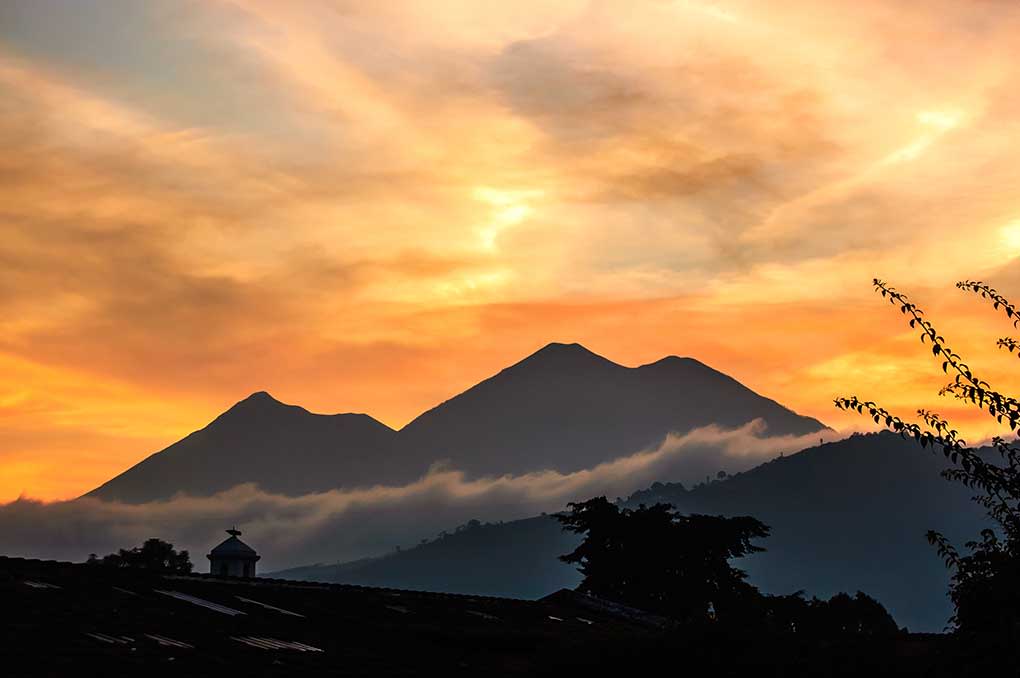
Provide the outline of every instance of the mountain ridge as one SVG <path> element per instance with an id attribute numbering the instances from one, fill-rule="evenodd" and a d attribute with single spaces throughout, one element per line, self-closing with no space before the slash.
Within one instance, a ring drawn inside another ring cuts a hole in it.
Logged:
<path id="1" fill-rule="evenodd" d="M 394 429 L 368 414 L 359 412 L 349 412 L 327 413 L 313 412 L 302 406 L 296 404 L 283 402 L 265 390 L 258 390 L 237 402 L 218 416 L 217 419 L 233 412 L 257 408 L 272 407 L 286 408 L 299 411 L 317 417 L 363 417 L 394 432 L 399 429 Z"/>
<path id="2" fill-rule="evenodd" d="M 766 422 L 769 434 L 804 434 L 826 429 L 820 421 L 800 415 L 695 359 L 670 356 L 637 368 L 620 365 L 579 345 L 553 342 L 428 410 L 397 431 L 362 413 L 314 414 L 299 406 L 282 403 L 264 390 L 256 391 L 216 417 L 213 421 L 92 490 L 86 496 L 137 503 L 168 498 L 177 493 L 208 495 L 242 483 L 254 483 L 266 490 L 291 495 L 344 487 L 408 483 L 421 477 L 439 460 L 474 477 L 551 470 L 569 473 L 653 447 L 671 433 L 682 433 L 709 424 L 735 428 L 758 418 Z"/>
<path id="3" fill-rule="evenodd" d="M 331 480 L 324 482 L 321 473 L 308 473 L 300 469 L 307 464 L 328 465 L 336 447 L 333 441 L 341 438 L 349 440 L 358 453 L 345 459 L 346 465 L 366 465 L 370 454 L 385 451 L 396 431 L 368 415 L 359 413 L 316 414 L 296 405 L 283 404 L 265 391 L 257 391 L 220 414 L 207 425 L 148 457 L 83 496 L 134 503 L 167 499 L 180 492 L 198 495 L 212 494 L 249 481 L 252 474 L 258 475 L 262 489 L 285 494 L 328 490 L 334 488 Z M 271 453 L 287 449 L 288 457 L 279 464 L 272 464 L 266 456 L 247 452 L 267 449 Z M 192 464 L 201 465 L 205 476 L 199 477 L 193 473 Z M 240 452 L 228 455 L 214 453 L 224 450 Z M 334 475 L 343 469 L 332 468 Z"/>

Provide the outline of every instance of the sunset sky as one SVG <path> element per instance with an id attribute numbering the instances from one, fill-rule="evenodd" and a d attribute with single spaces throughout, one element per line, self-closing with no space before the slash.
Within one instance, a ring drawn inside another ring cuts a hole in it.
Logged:
<path id="1" fill-rule="evenodd" d="M 576 341 L 617 362 L 635 366 L 671 354 L 696 357 L 769 397 L 842 430 L 867 425 L 832 408 L 832 397 L 855 392 L 908 415 L 922 405 L 953 416 L 974 439 L 992 432 L 983 420 L 934 394 L 946 379 L 899 314 L 872 291 L 871 278 L 885 278 L 919 302 L 954 346 L 997 387 L 1017 387 L 1020 363 L 993 346 L 1012 327 L 989 307 L 953 288 L 959 278 L 985 278 L 1020 297 L 1020 3 L 969 0 L 914 3 L 720 0 L 331 2 L 258 0 L 5 0 L 0 10 L 0 500 L 73 498 L 200 426 L 255 390 L 318 412 L 367 412 L 393 428 L 552 341 Z"/>

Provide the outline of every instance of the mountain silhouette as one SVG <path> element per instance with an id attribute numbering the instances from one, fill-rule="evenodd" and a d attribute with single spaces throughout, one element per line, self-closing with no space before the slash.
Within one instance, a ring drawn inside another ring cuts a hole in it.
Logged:
<path id="1" fill-rule="evenodd" d="M 771 400 L 758 395 L 735 380 L 695 360 L 673 357 L 635 368 L 624 367 L 595 354 L 578 344 L 552 344 L 415 419 L 400 431 L 400 445 L 411 461 L 449 459 L 453 467 L 471 474 L 518 473 L 550 468 L 562 472 L 576 471 L 659 444 L 669 432 L 682 433 L 707 424 L 735 427 L 759 418 L 766 422 L 768 434 L 806 434 L 826 428 L 817 420 L 801 416 Z"/>
<path id="2" fill-rule="evenodd" d="M 678 484 L 658 483 L 627 498 L 626 505 L 669 503 L 684 512 L 718 515 L 751 515 L 771 526 L 771 536 L 760 543 L 768 550 L 738 562 L 750 575 L 750 582 L 769 593 L 790 593 L 799 590 L 826 598 L 838 592 L 862 590 L 882 601 L 898 622 L 918 631 L 941 631 L 952 611 L 945 594 L 949 574 L 924 537 L 927 529 L 937 529 L 959 545 L 975 536 L 987 523 L 982 511 L 969 499 L 971 491 L 938 476 L 946 461 L 891 433 L 857 435 L 779 458 L 723 480 L 688 489 Z M 473 594 L 536 598 L 581 581 L 575 570 L 556 559 L 576 547 L 578 536 L 564 532 L 550 515 L 496 524 L 465 526 L 454 533 L 419 546 L 356 564 L 296 568 L 276 574 L 289 578 Z"/>
<path id="3" fill-rule="evenodd" d="M 300 407 L 281 403 L 265 392 L 257 392 L 236 404 L 205 427 L 144 460 L 86 495 L 108 500 L 136 503 L 165 499 L 179 492 L 197 496 L 210 495 L 249 481 L 270 492 L 295 495 L 331 489 L 344 477 L 366 477 L 380 469 L 384 472 L 389 461 L 395 431 L 365 414 L 314 414 Z"/>
<path id="4" fill-rule="evenodd" d="M 735 380 L 695 360 L 672 357 L 635 368 L 624 367 L 595 354 L 578 344 L 552 344 L 421 415 L 398 432 L 363 414 L 318 415 L 277 401 L 263 391 L 243 400 L 201 430 L 155 454 L 89 493 L 93 497 L 136 503 L 168 498 L 178 492 L 205 496 L 242 483 L 254 483 L 265 490 L 293 495 L 341 487 L 404 483 L 420 477 L 435 463 L 443 460 L 472 476 L 512 474 L 549 469 L 565 472 L 576 471 L 656 445 L 672 432 L 681 433 L 710 424 L 733 428 L 761 418 L 770 434 L 806 434 L 826 428 L 818 420 L 800 415 L 748 389 Z"/>

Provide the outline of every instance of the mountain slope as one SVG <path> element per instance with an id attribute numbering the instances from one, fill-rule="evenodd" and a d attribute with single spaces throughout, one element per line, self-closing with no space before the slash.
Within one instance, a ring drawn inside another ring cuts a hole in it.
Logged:
<path id="1" fill-rule="evenodd" d="M 753 392 L 729 377 L 693 359 L 672 357 L 633 369 L 621 366 L 593 353 L 578 344 L 552 344 L 417 418 L 400 431 L 400 446 L 409 463 L 427 463 L 448 458 L 454 467 L 474 475 L 520 473 L 542 469 L 573 472 L 656 445 L 670 432 L 682 433 L 710 423 L 733 428 L 758 418 L 764 419 L 769 434 L 806 434 L 826 428 L 815 419 L 803 417 Z"/>
<path id="2" fill-rule="evenodd" d="M 729 515 L 753 515 L 772 527 L 771 536 L 761 542 L 767 551 L 740 561 L 755 584 L 770 593 L 789 593 L 803 588 L 810 595 L 829 596 L 837 592 L 862 590 L 880 599 L 900 622 L 915 630 L 940 631 L 951 612 L 945 596 L 948 573 L 923 536 L 928 529 L 939 529 L 957 544 L 974 537 L 986 523 L 982 512 L 969 499 L 969 491 L 938 477 L 945 461 L 889 433 L 856 436 L 782 457 L 726 480 L 686 490 L 680 485 L 658 484 L 629 498 L 627 504 L 668 502 L 682 511 Z M 289 577 L 465 593 L 536 597 L 580 581 L 576 571 L 555 559 L 578 543 L 575 535 L 563 533 L 551 517 L 539 517 L 496 525 L 479 526 L 418 547 L 361 563 L 355 571 L 332 567 L 296 569 L 281 574 Z"/>
<path id="3" fill-rule="evenodd" d="M 340 487 L 406 483 L 424 475 L 434 462 L 445 460 L 472 476 L 513 474 L 549 469 L 576 471 L 656 445 L 670 432 L 684 432 L 703 425 L 739 426 L 760 417 L 770 434 L 809 433 L 825 427 L 817 420 L 801 416 L 748 389 L 731 378 L 689 358 L 668 358 L 637 368 L 627 368 L 596 355 L 579 345 L 552 344 L 422 415 L 398 432 L 363 414 L 319 415 L 278 402 L 262 391 L 240 402 L 207 426 L 91 491 L 90 496 L 136 503 L 164 499 L 178 492 L 205 496 L 248 481 L 270 491 L 294 495 Z"/>
<path id="4" fill-rule="evenodd" d="M 577 540 L 574 535 L 563 532 L 551 517 L 540 516 L 497 524 L 481 524 L 396 553 L 344 563 L 293 568 L 273 573 L 269 576 L 298 580 L 341 582 L 350 584 L 429 591 L 537 599 L 561 588 L 574 588 L 580 579 L 572 567 L 558 563 L 557 557 L 573 549 Z"/>
<path id="5" fill-rule="evenodd" d="M 296 406 L 282 404 L 264 392 L 259 392 L 238 403 L 207 426 L 148 458 L 86 495 L 103 499 L 137 503 L 168 498 L 178 492 L 194 495 L 210 495 L 245 482 L 254 482 L 267 491 L 292 495 L 327 490 L 338 486 L 366 482 L 391 470 L 389 455 L 396 432 L 367 415 L 359 414 L 319 415 Z"/>

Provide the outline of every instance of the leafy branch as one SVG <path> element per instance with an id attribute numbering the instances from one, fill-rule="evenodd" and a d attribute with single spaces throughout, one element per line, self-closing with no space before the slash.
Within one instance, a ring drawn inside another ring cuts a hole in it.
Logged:
<path id="1" fill-rule="evenodd" d="M 1020 449 L 1000 437 L 993 438 L 992 446 L 1002 464 L 993 463 L 995 455 L 969 447 L 947 420 L 936 413 L 921 409 L 916 412 L 923 424 L 907 422 L 874 402 L 852 396 L 835 398 L 836 408 L 865 415 L 906 439 L 912 439 L 923 447 L 941 451 L 953 466 L 942 471 L 943 477 L 977 491 L 973 499 L 999 527 L 1003 540 L 993 529 L 982 530 L 981 538 L 964 544 L 971 553 L 963 555 L 941 534 L 930 530 L 926 536 L 946 565 L 954 570 L 949 592 L 957 610 L 952 620 L 959 627 L 976 628 L 992 619 L 1002 619 L 1004 614 L 1018 616 L 1010 599 L 1018 596 L 1014 574 L 1020 570 Z M 1001 423 L 1007 423 L 1012 431 L 1020 430 L 1020 400 L 1000 393 L 976 375 L 926 318 L 924 312 L 905 295 L 881 280 L 874 279 L 875 290 L 907 316 L 911 328 L 920 330 L 920 342 L 930 344 L 933 356 L 940 358 L 943 373 L 953 373 L 953 380 L 939 391 L 939 395 L 949 395 L 972 404 Z M 1015 328 L 1020 328 L 1020 311 L 994 288 L 981 281 L 957 282 L 958 289 L 974 293 L 991 302 L 995 310 L 1002 310 Z M 1020 342 L 1010 338 L 998 340 L 998 347 L 1020 354 Z M 996 587 L 1008 587 L 996 594 Z"/>

